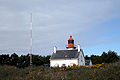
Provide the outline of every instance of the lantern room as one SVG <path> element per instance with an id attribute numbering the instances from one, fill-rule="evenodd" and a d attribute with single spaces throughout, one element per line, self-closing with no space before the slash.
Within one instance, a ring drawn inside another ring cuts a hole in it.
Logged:
<path id="1" fill-rule="evenodd" d="M 68 41 L 68 46 L 66 48 L 69 50 L 76 49 L 76 47 L 74 45 L 74 40 L 71 35 Z"/>

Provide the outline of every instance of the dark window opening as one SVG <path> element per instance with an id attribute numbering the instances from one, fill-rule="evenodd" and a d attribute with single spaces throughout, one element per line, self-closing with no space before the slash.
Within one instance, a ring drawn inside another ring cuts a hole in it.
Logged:
<path id="1" fill-rule="evenodd" d="M 74 40 L 68 40 L 68 43 L 74 43 Z"/>

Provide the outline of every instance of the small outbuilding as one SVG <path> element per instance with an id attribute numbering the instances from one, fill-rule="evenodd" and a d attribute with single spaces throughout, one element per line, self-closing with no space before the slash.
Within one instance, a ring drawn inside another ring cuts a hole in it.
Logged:
<path id="1" fill-rule="evenodd" d="M 85 66 L 91 66 L 92 65 L 92 61 L 90 60 L 85 60 Z"/>

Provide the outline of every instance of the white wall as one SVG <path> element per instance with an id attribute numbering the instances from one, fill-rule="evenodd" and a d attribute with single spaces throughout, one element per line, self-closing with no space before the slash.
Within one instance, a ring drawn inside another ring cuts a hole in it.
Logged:
<path id="1" fill-rule="evenodd" d="M 66 66 L 75 64 L 78 65 L 78 59 L 60 59 L 62 60 L 58 59 L 60 60 L 50 60 L 50 67 L 55 67 L 59 66 L 60 68 L 64 63 Z"/>
<path id="2" fill-rule="evenodd" d="M 81 51 L 79 55 L 78 65 L 81 66 L 79 65 L 84 65 L 85 67 L 85 59 Z"/>
<path id="3" fill-rule="evenodd" d="M 90 65 L 89 63 L 90 67 L 92 65 L 92 61 L 90 59 Z"/>

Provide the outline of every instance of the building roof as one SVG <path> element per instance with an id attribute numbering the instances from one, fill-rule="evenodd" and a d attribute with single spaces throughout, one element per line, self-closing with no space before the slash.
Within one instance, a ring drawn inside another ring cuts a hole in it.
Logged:
<path id="1" fill-rule="evenodd" d="M 65 59 L 78 58 L 78 57 L 80 53 L 79 51 L 78 53 L 78 49 L 73 49 L 75 50 L 57 50 L 56 53 L 53 53 L 50 59 Z M 81 48 L 81 50 L 82 50 L 82 49 Z"/>

